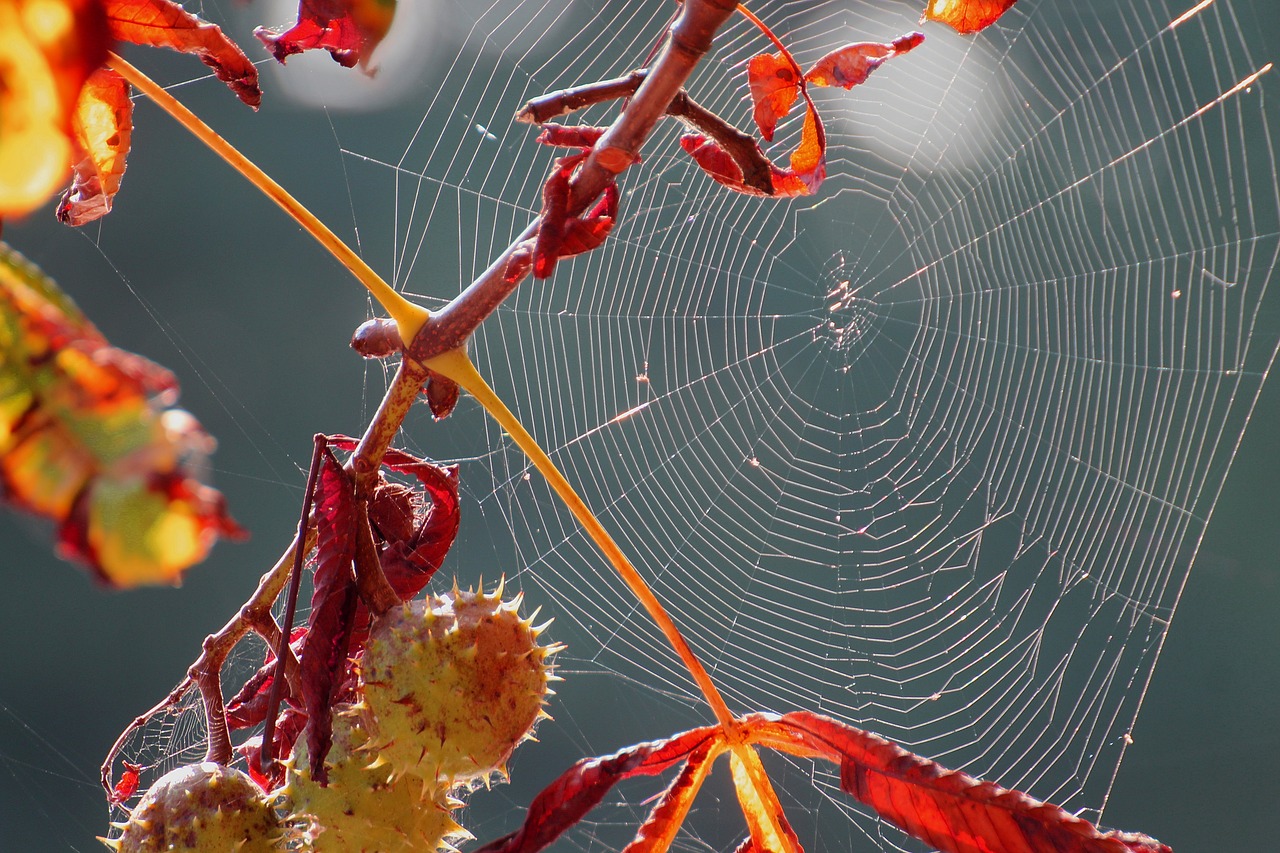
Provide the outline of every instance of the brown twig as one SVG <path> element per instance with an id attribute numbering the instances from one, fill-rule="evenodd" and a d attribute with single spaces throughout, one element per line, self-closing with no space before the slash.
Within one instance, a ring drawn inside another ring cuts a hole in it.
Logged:
<path id="1" fill-rule="evenodd" d="M 593 149 L 591 155 L 572 180 L 568 216 L 579 216 L 617 175 L 637 161 L 642 144 L 682 88 L 696 64 L 711 49 L 713 36 L 733 12 L 737 4 L 731 0 L 685 0 L 675 24 L 671 27 L 664 46 L 625 109 Z M 524 276 L 506 276 L 509 259 L 537 234 L 538 224 L 535 220 L 471 285 L 425 323 L 408 348 L 409 360 L 424 361 L 464 345 L 469 337 L 518 285 Z"/>
<path id="2" fill-rule="evenodd" d="M 715 140 L 722 149 L 731 156 L 742 172 L 744 183 L 766 195 L 773 193 L 770 163 L 754 137 L 734 126 L 718 115 L 695 101 L 683 87 L 668 105 L 666 114 L 679 119 L 688 126 Z M 530 100 L 515 116 L 517 121 L 541 125 L 550 120 L 598 103 L 633 96 L 649 72 L 641 69 L 626 76 L 556 91 Z"/>
<path id="3" fill-rule="evenodd" d="M 231 650 L 250 630 L 259 633 L 268 642 L 275 637 L 270 631 L 280 631 L 271 614 L 271 607 L 285 585 L 296 544 L 296 540 L 288 548 L 273 567 L 262 576 L 253 595 L 220 630 L 208 636 L 202 646 L 201 654 L 188 670 L 188 675 L 173 688 L 166 697 L 146 712 L 133 720 L 117 739 L 108 753 L 101 768 L 101 780 L 105 789 L 110 793 L 112 765 L 130 736 L 161 712 L 176 705 L 196 683 L 196 673 L 201 672 L 219 672 Z M 299 667 L 291 652 L 286 661 L 286 678 L 292 694 L 298 692 Z M 308 551 L 314 544 L 314 530 L 308 530 L 304 546 Z"/>

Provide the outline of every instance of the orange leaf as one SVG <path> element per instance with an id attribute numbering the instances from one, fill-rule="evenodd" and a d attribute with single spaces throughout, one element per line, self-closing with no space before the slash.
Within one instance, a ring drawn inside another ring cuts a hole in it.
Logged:
<path id="1" fill-rule="evenodd" d="M 389 30 L 395 12 L 396 0 L 301 0 L 296 24 L 283 33 L 263 27 L 257 28 L 254 33 L 272 53 L 277 61 L 284 63 L 288 56 L 312 49 L 327 49 L 335 61 L 346 67 L 354 66 L 358 62 L 367 67 L 370 55 Z"/>
<path id="2" fill-rule="evenodd" d="M 832 52 L 820 59 L 805 75 L 805 82 L 817 86 L 839 86 L 847 90 L 862 83 L 888 59 L 909 51 L 923 42 L 924 36 L 920 33 L 909 33 L 889 43 L 860 43 L 852 44 Z"/>
<path id="3" fill-rule="evenodd" d="M 239 47 L 226 36 L 219 27 L 185 11 L 181 5 L 165 0 L 104 0 L 113 36 L 117 39 L 143 45 L 168 48 L 197 55 L 246 105 L 257 108 L 261 99 L 257 69 Z"/>
<path id="4" fill-rule="evenodd" d="M 114 197 L 119 189 L 130 147 L 132 127 L 132 103 L 127 82 L 113 70 L 102 67 L 92 75 L 83 87 L 73 120 L 75 143 L 80 159 L 74 165 L 74 180 L 57 207 L 56 215 L 64 223 L 77 226 L 96 220 L 110 211 Z"/>
<path id="5" fill-rule="evenodd" d="M 799 93 L 798 75 L 790 59 L 782 53 L 774 54 L 765 53 L 753 57 L 748 64 L 748 84 L 754 107 L 754 119 L 766 141 L 772 141 L 777 124 L 789 111 Z"/>
<path id="6" fill-rule="evenodd" d="M 792 154 L 790 160 L 790 169 L 804 186 L 808 193 L 816 193 L 826 176 L 825 157 L 826 138 L 825 131 L 820 118 L 808 94 L 804 92 L 807 106 L 800 144 Z"/>
<path id="7" fill-rule="evenodd" d="M 722 740 L 716 739 L 700 746 L 691 753 L 685 765 L 664 793 L 623 853 L 652 853 L 669 850 L 716 758 L 724 747 Z"/>
<path id="8" fill-rule="evenodd" d="M 178 583 L 184 569 L 203 558 L 219 534 L 235 536 L 241 531 L 225 513 L 222 496 L 187 473 L 212 449 L 212 441 L 188 413 L 168 406 L 178 390 L 172 374 L 143 358 L 113 348 L 56 285 L 16 253 L 0 244 L 0 491 L 10 503 L 59 522 L 59 543 L 65 555 L 83 560 L 108 584 L 124 588 L 149 583 Z"/>
<path id="9" fill-rule="evenodd" d="M 802 849 L 798 838 L 783 813 L 775 795 L 767 802 L 761 798 L 759 789 L 753 783 L 747 761 L 754 762 L 759 773 L 763 775 L 763 768 L 751 746 L 743 746 L 740 753 L 737 749 L 730 754 L 731 770 L 738 801 L 748 825 L 753 849 L 760 851 L 798 851 Z M 768 818 L 771 812 L 785 837 L 780 838 L 771 830 L 775 822 Z M 767 789 L 771 795 L 773 789 Z"/>
<path id="10" fill-rule="evenodd" d="M 921 19 L 946 23 L 962 34 L 976 33 L 991 25 L 1013 6 L 1016 0 L 930 0 Z"/>
<path id="11" fill-rule="evenodd" d="M 71 115 L 85 79 L 106 59 L 110 38 L 103 10 L 95 0 L 0 0 L 0 28 L 5 48 L 0 53 L 0 216 L 24 214 L 44 202 L 66 179 L 71 151 Z"/>

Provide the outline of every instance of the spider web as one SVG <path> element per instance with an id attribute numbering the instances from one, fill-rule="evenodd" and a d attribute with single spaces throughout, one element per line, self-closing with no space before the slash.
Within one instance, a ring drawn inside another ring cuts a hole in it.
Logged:
<path id="1" fill-rule="evenodd" d="M 893 739 L 921 755 L 1099 819 L 1198 546 L 1277 346 L 1268 285 L 1280 250 L 1280 204 L 1262 68 L 1247 2 L 1022 3 L 977 38 L 929 25 L 925 44 L 853 90 L 815 91 L 828 132 L 828 178 L 817 197 L 786 202 L 741 197 L 711 181 L 678 149 L 679 125 L 664 122 L 623 180 L 620 222 L 604 247 L 520 288 L 472 339 L 471 356 L 655 587 L 736 711 L 814 709 Z M 338 127 L 359 225 L 396 217 L 382 234 L 362 227 L 363 254 L 407 291 L 436 306 L 481 272 L 534 217 L 553 154 L 509 116 L 530 97 L 639 68 L 675 9 L 670 3 L 501 2 L 485 9 L 426 3 L 418 50 L 427 60 L 416 130 L 375 141 Z M 403 439 L 427 457 L 461 460 L 465 498 L 459 574 L 505 575 L 556 618 L 566 682 L 540 739 L 515 757 L 512 785 L 476 799 L 464 824 L 483 840 L 512 829 L 533 792 L 573 761 L 710 720 L 676 656 L 517 448 L 466 400 L 444 425 L 412 421 Z M 766 758 L 807 850 L 924 849 L 841 795 L 833 767 Z M 887 40 L 917 27 L 921 2 L 752 3 L 804 66 L 848 41 Z M 771 46 L 740 18 L 732 22 L 687 87 L 697 100 L 743 129 L 752 129 L 744 64 Z M 158 773 L 203 751 L 195 695 L 139 735 L 129 754 Z M 575 849 L 620 849 L 649 807 L 630 787 L 592 814 L 565 842 Z M 681 849 L 733 849 L 743 830 L 724 782 L 700 799 Z M 794 116 L 768 152 L 783 163 L 800 132 Z M 606 124 L 617 108 L 603 105 L 567 120 Z M 256 649 L 238 652 L 227 674 L 253 669 Z"/>
<path id="2" fill-rule="evenodd" d="M 622 184 L 621 222 L 604 248 L 520 289 L 473 339 L 473 358 L 656 587 L 736 710 L 817 710 L 887 736 L 924 755 L 1099 819 L 1190 566 L 1275 348 L 1273 335 L 1254 336 L 1277 255 L 1276 169 L 1255 57 L 1235 3 L 1056 4 L 1026 0 L 977 39 L 929 26 L 925 46 L 888 64 L 854 92 L 816 92 L 829 135 L 829 178 L 816 198 L 779 202 L 739 197 L 704 177 L 678 149 L 675 123 L 662 125 Z M 390 157 L 367 145 L 347 153 L 355 179 L 394 183 L 396 281 L 430 300 L 479 274 L 529 221 L 552 156 L 507 117 L 531 96 L 624 73 L 643 64 L 670 4 L 501 3 L 437 37 L 439 80 L 412 141 Z M 608 690 L 637 695 L 617 702 L 698 707 L 696 690 L 673 654 L 513 444 L 477 418 L 475 457 L 463 475 L 493 533 L 496 557 L 572 625 L 574 660 L 611 674 Z M 847 41 L 886 40 L 916 27 L 919 3 L 772 3 L 753 6 L 805 65 Z M 798 764 L 783 772 L 812 850 L 918 847 L 846 800 L 831 769 Z M 740 127 L 751 128 L 744 63 L 770 47 L 741 19 L 731 24 L 688 87 L 694 97 Z M 634 831 L 639 805 L 616 828 L 594 822 L 574 843 L 606 847 Z M 688 842 L 694 850 L 732 845 L 738 830 L 717 828 L 725 807 Z M 624 746 L 628 734 L 585 736 L 597 752 Z M 780 160 L 799 134 L 797 117 L 769 152 Z M 571 121 L 606 124 L 614 113 L 596 107 Z M 612 734 L 630 715 L 604 711 Z M 434 438 L 409 431 L 429 454 Z"/>

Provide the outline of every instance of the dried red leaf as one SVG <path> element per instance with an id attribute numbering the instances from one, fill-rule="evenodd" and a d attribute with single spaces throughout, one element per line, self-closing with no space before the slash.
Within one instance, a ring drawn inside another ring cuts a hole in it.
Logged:
<path id="1" fill-rule="evenodd" d="M 367 68 L 370 56 L 389 30 L 395 11 L 395 0 L 300 0 L 297 22 L 283 33 L 263 27 L 256 28 L 255 33 L 278 62 L 284 63 L 288 56 L 308 50 L 321 49 L 328 50 L 334 60 L 346 68 L 360 63 Z"/>
<path id="2" fill-rule="evenodd" d="M 124 771 L 108 796 L 108 804 L 118 806 L 128 801 L 136 792 L 139 785 L 141 765 L 123 761 Z"/>
<path id="3" fill-rule="evenodd" d="M 196 55 L 247 105 L 257 108 L 261 100 L 257 69 L 239 47 L 224 34 L 221 28 L 184 10 L 181 5 L 165 0 L 103 0 L 113 38 L 137 44 L 167 48 Z"/>
<path id="4" fill-rule="evenodd" d="M 553 272 L 558 258 L 566 219 L 571 175 L 574 167 L 581 160 L 581 156 L 558 159 L 550 177 L 544 185 L 542 212 L 533 251 L 533 276 L 538 279 L 548 278 Z"/>
<path id="5" fill-rule="evenodd" d="M 73 118 L 73 134 L 78 160 L 73 166 L 73 183 L 63 196 L 56 210 L 56 217 L 65 224 L 80 226 L 98 219 L 110 211 L 115 196 L 119 189 L 131 143 L 133 107 L 128 84 L 116 71 L 102 67 L 92 74 L 82 89 Z"/>
<path id="6" fill-rule="evenodd" d="M 286 763 L 278 761 L 271 761 L 267 773 L 262 773 L 261 766 L 262 739 L 260 735 L 248 739 L 235 750 L 246 758 L 246 770 L 254 781 L 265 791 L 277 790 L 285 781 Z M 289 755 L 292 751 L 298 737 L 303 731 L 307 722 L 307 714 L 295 708 L 286 708 L 280 714 L 276 722 L 272 756 Z"/>
<path id="7" fill-rule="evenodd" d="M 748 85 L 754 106 L 753 117 L 766 141 L 772 141 L 778 122 L 788 114 L 800 91 L 799 75 L 789 56 L 780 52 L 776 54 L 765 53 L 753 57 L 748 64 Z"/>
<path id="8" fill-rule="evenodd" d="M 300 657 L 302 696 L 307 715 L 306 735 L 312 778 L 323 784 L 326 780 L 324 760 L 331 745 L 331 706 L 336 688 L 343 682 L 348 665 L 348 651 L 358 599 L 352 567 L 357 538 L 357 512 L 353 482 L 330 452 L 326 449 L 316 490 L 315 518 L 317 531 L 316 564 L 308 632 L 302 643 Z"/>
<path id="9" fill-rule="evenodd" d="M 425 395 L 430 409 L 435 420 L 442 420 L 452 413 L 460 397 L 460 389 L 456 382 L 434 371 L 429 371 L 429 378 L 425 390 Z"/>
<path id="10" fill-rule="evenodd" d="M 539 793 L 529 806 L 523 826 L 517 831 L 483 846 L 473 853 L 533 853 L 546 847 L 599 803 L 612 787 L 620 781 L 637 776 L 657 775 L 705 750 L 715 750 L 715 743 L 723 740 L 723 732 L 717 725 L 692 730 L 667 739 L 636 745 L 606 757 L 580 760 Z"/>
<path id="11" fill-rule="evenodd" d="M 380 540 L 378 557 L 386 579 L 402 600 L 409 600 L 419 593 L 438 570 L 456 538 L 460 523 L 460 508 L 457 466 L 440 466 L 395 448 L 390 448 L 384 453 L 382 465 L 395 472 L 415 477 L 423 484 L 424 496 L 415 494 L 407 501 L 403 486 L 385 483 L 377 488 L 369 510 L 371 522 Z M 327 437 L 330 447 L 350 451 L 358 445 L 358 439 L 342 434 Z M 357 627 L 352 641 L 358 644 L 364 636 L 367 612 L 361 604 L 353 621 Z M 405 522 L 405 514 L 412 513 L 412 522 Z"/>
<path id="12" fill-rule="evenodd" d="M 1016 0 L 930 0 L 921 19 L 946 23 L 962 34 L 976 33 L 991 25 L 1013 6 Z"/>
<path id="13" fill-rule="evenodd" d="M 0 171 L 0 217 L 23 215 L 43 203 L 64 182 L 72 155 L 71 120 L 83 85 L 95 68 L 105 61 L 111 39 L 101 4 L 95 0 L 0 0 L 0 27 L 4 40 L 4 49 L 0 54 Z"/>
<path id="14" fill-rule="evenodd" d="M 742 170 L 736 160 L 715 141 L 699 134 L 687 134 L 681 137 L 681 147 L 692 156 L 696 163 L 716 181 L 740 193 L 748 195 L 774 197 L 792 197 L 811 194 L 810 183 L 790 169 L 782 169 L 769 160 L 771 192 L 765 193 L 744 180 Z M 825 165 L 820 158 L 818 165 L 821 170 L 817 177 L 817 185 L 825 175 Z"/>
<path id="15" fill-rule="evenodd" d="M 614 225 L 617 213 L 619 196 L 616 184 L 610 184 L 603 193 L 601 198 L 586 217 L 569 219 L 564 226 L 558 254 L 561 259 L 588 252 L 598 247 L 604 242 Z"/>
<path id="16" fill-rule="evenodd" d="M 904 35 L 889 43 L 858 43 L 845 46 L 822 57 L 805 75 L 805 81 L 811 85 L 827 87 L 838 86 L 847 90 L 862 83 L 887 60 L 911 50 L 923 42 L 924 34 L 916 32 Z"/>
<path id="17" fill-rule="evenodd" d="M 591 148 L 608 129 L 607 127 L 584 126 L 566 126 L 555 123 L 546 123 L 541 126 L 541 132 L 535 141 L 545 145 L 564 147 Z"/>
<path id="18" fill-rule="evenodd" d="M 972 853 L 976 851 L 1043 850 L 1064 853 L 1171 853 L 1169 847 L 1141 833 L 1100 832 L 1089 823 L 1053 805 L 943 767 L 882 738 L 811 712 L 795 712 L 779 717 L 756 714 L 741 721 L 748 740 L 798 755 L 825 758 L 841 765 L 841 789 L 876 810 L 877 814 L 943 853 Z"/>

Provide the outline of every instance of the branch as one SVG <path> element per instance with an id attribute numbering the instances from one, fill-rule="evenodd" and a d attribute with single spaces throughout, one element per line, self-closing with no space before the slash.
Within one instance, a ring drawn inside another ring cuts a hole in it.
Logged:
<path id="1" fill-rule="evenodd" d="M 697 63 L 710 50 L 714 34 L 738 6 L 731 0 L 686 0 L 659 54 L 637 89 L 634 97 L 593 149 L 589 157 L 572 181 L 568 216 L 579 216 L 621 172 L 638 160 L 642 144 L 679 93 Z M 421 362 L 462 346 L 474 331 L 518 285 L 524 275 L 507 276 L 510 258 L 537 234 L 539 222 L 535 221 L 467 288 L 439 312 L 431 316 L 411 342 L 406 353 L 410 359 Z"/>

